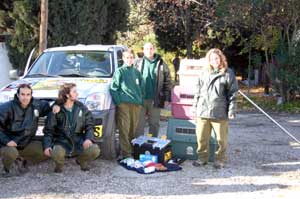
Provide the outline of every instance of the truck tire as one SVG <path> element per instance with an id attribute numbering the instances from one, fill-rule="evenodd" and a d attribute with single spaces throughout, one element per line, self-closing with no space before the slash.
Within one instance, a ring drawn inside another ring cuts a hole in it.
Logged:
<path id="1" fill-rule="evenodd" d="M 101 156 L 105 159 L 111 160 L 116 159 L 117 155 L 118 157 L 119 149 L 119 144 L 118 135 L 116 129 L 115 115 L 115 111 L 112 111 L 109 115 L 108 117 L 106 133 L 102 143 L 100 145 L 101 152 Z"/>

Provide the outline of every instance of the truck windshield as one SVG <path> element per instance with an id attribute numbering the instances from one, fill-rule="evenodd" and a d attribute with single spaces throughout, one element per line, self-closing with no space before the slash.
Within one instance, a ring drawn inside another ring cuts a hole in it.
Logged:
<path id="1" fill-rule="evenodd" d="M 26 77 L 41 77 L 45 76 L 52 77 L 58 76 L 75 77 L 110 77 L 112 74 L 112 53 L 105 51 L 52 51 L 54 52 L 49 51 L 42 54 L 39 58 L 31 67 Z"/>

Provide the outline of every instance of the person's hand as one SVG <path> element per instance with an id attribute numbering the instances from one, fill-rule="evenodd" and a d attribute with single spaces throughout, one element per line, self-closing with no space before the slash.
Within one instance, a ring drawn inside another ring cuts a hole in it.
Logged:
<path id="1" fill-rule="evenodd" d="M 52 149 L 50 148 L 46 148 L 44 151 L 44 155 L 48 157 L 51 157 L 51 153 Z"/>
<path id="2" fill-rule="evenodd" d="M 83 142 L 83 148 L 86 149 L 88 148 L 93 144 L 91 140 L 87 139 Z"/>
<path id="3" fill-rule="evenodd" d="M 17 147 L 17 143 L 11 140 L 12 141 L 9 141 L 6 145 L 6 146 L 13 147 Z"/>
<path id="4" fill-rule="evenodd" d="M 60 107 L 58 105 L 54 105 L 52 108 L 52 112 L 55 114 L 59 112 L 60 112 Z"/>

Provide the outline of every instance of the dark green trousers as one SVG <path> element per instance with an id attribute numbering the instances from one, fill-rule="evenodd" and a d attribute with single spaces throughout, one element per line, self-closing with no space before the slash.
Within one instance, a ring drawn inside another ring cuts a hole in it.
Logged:
<path id="1" fill-rule="evenodd" d="M 120 146 L 121 154 L 123 157 L 130 156 L 132 155 L 132 151 L 131 140 L 135 138 L 136 136 L 136 130 L 138 123 L 141 106 L 140 105 L 125 103 L 121 103 L 117 108 L 117 126 L 119 130 Z"/>
<path id="2" fill-rule="evenodd" d="M 159 127 L 160 127 L 159 123 L 160 119 L 160 115 L 161 109 L 153 106 L 153 100 L 144 100 L 144 106 L 142 107 L 140 112 L 138 125 L 136 130 L 137 132 L 137 136 L 142 135 L 144 135 L 144 131 L 146 123 L 146 116 L 148 117 L 149 129 L 147 133 L 153 134 L 151 135 L 154 137 L 158 137 L 159 131 Z"/>
<path id="3" fill-rule="evenodd" d="M 96 159 L 100 154 L 100 149 L 98 145 L 97 144 L 93 144 L 88 148 L 83 150 L 83 152 L 81 153 L 76 157 L 78 162 L 79 162 L 80 166 L 84 165 L 91 161 Z M 61 146 L 59 145 L 54 145 L 54 146 L 51 153 L 51 157 L 57 165 L 63 166 L 65 161 L 66 154 L 66 150 Z M 73 154 L 76 155 L 78 154 Z"/>
<path id="4" fill-rule="evenodd" d="M 0 155 L 2 158 L 3 165 L 7 170 L 11 170 L 10 169 L 15 160 L 19 157 L 21 157 L 28 161 L 30 161 L 34 163 L 40 162 L 47 159 L 47 158 L 43 153 L 42 141 L 31 141 L 23 150 L 19 150 L 15 147 L 11 147 L 7 146 L 1 148 L 0 151 Z"/>

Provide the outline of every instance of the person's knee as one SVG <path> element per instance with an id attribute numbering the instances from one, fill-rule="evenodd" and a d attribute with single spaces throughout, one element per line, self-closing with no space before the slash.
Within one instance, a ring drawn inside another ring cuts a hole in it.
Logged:
<path id="1" fill-rule="evenodd" d="M 96 144 L 94 144 L 89 147 L 90 148 L 84 149 L 84 151 L 82 155 L 81 154 L 82 158 L 90 160 L 93 160 L 97 158 L 100 154 L 100 149 L 98 145 Z"/>
<path id="2" fill-rule="evenodd" d="M 96 144 L 91 145 L 87 150 L 86 148 L 87 152 L 86 150 L 88 156 L 92 159 L 96 159 L 100 154 L 100 149 L 98 145 Z"/>
<path id="3" fill-rule="evenodd" d="M 4 158 L 13 160 L 17 159 L 17 158 L 19 155 L 19 153 L 17 149 L 15 148 L 17 147 L 11 147 L 5 146 L 7 147 L 4 147 L 0 150 L 2 151 L 1 154 L 3 157 Z"/>
<path id="4" fill-rule="evenodd" d="M 64 148 L 63 147 L 59 145 L 55 145 L 53 148 L 51 155 L 52 158 L 55 159 L 64 159 L 65 155 L 65 153 L 66 153 Z"/>

